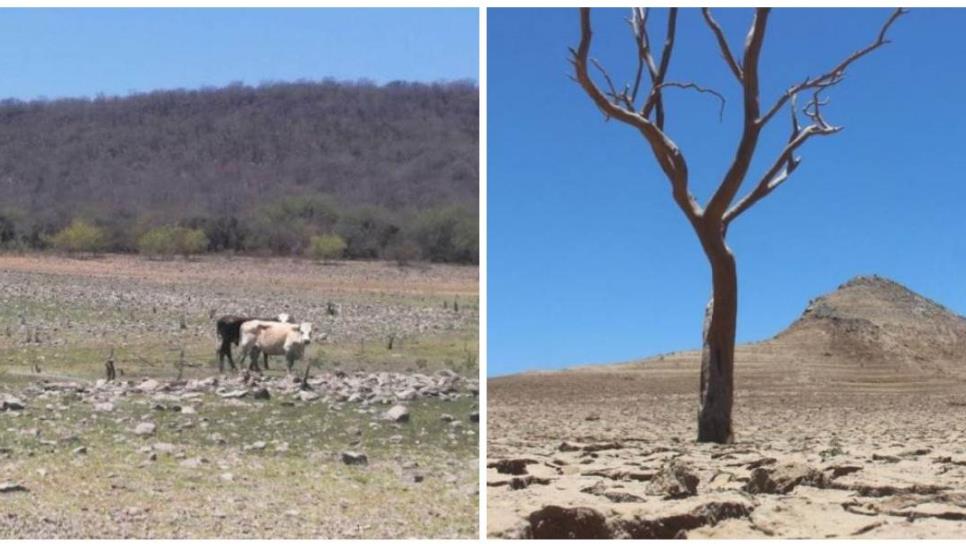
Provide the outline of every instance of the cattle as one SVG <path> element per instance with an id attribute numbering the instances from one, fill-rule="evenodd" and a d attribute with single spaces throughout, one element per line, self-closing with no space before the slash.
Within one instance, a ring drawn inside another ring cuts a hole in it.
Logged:
<path id="1" fill-rule="evenodd" d="M 250 357 L 250 369 L 259 372 L 258 359 L 258 354 L 271 355 L 284 355 L 286 359 L 288 372 L 292 372 L 295 361 L 301 358 L 304 352 L 305 346 L 311 342 L 312 324 L 305 322 L 296 324 L 267 321 L 253 320 L 242 323 L 240 346 L 242 354 L 239 364 L 243 363 L 246 357 Z"/>
<path id="2" fill-rule="evenodd" d="M 224 372 L 224 358 L 227 357 L 232 369 L 236 370 L 231 351 L 231 344 L 239 345 L 241 335 L 240 330 L 243 323 L 250 320 L 269 321 L 275 321 L 285 323 L 293 323 L 294 321 L 289 314 L 282 313 L 274 318 L 255 318 L 231 315 L 223 316 L 219 318 L 216 324 L 217 333 L 220 343 L 217 351 L 219 362 L 219 371 Z M 265 364 L 267 369 L 267 354 Z"/>

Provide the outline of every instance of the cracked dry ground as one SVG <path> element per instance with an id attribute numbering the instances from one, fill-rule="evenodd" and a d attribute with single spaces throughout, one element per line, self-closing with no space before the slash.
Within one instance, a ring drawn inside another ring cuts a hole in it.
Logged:
<path id="1" fill-rule="evenodd" d="M 490 379 L 487 487 L 489 538 L 758 538 L 769 537 L 958 538 L 966 533 L 966 388 L 948 387 L 941 391 L 825 393 L 821 390 L 739 389 L 735 412 L 736 443 L 730 445 L 696 444 L 696 384 L 689 379 L 649 380 L 643 372 L 609 370 L 557 372 Z"/>

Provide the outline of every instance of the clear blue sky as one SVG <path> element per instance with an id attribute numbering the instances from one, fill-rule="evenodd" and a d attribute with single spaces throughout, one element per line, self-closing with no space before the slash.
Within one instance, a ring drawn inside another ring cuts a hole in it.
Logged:
<path id="1" fill-rule="evenodd" d="M 700 346 L 701 322 L 710 287 L 708 266 L 693 232 L 671 199 L 667 183 L 638 132 L 616 122 L 607 122 L 569 76 L 568 47 L 578 44 L 579 21 L 577 9 L 556 10 L 490 10 L 488 17 L 488 207 L 489 375 L 500 375 L 524 370 L 626 360 Z M 891 33 L 892 43 L 854 64 L 844 82 L 828 93 L 827 120 L 847 127 L 841 134 L 808 142 L 800 154 L 804 161 L 786 184 L 734 222 L 728 240 L 737 256 L 740 292 L 738 341 L 767 339 L 798 317 L 810 298 L 831 290 L 854 275 L 876 273 L 892 278 L 962 314 L 966 314 L 966 152 L 966 41 L 966 10 L 914 10 L 896 23 Z M 741 117 L 738 91 L 698 10 L 682 10 L 669 80 L 691 80 L 724 92 L 728 100 L 723 122 L 718 121 L 718 103 L 710 96 L 674 89 L 667 90 L 668 131 L 686 154 L 693 191 L 704 204 L 733 155 Z M 890 10 L 778 9 L 771 16 L 761 63 L 763 104 L 770 104 L 788 85 L 824 71 L 873 39 Z M 594 10 L 593 56 L 599 58 L 619 83 L 631 79 L 636 60 L 624 10 Z M 766 131 L 746 186 L 752 184 L 787 138 L 789 124 L 786 112 Z M 752 13 L 744 9 L 716 9 L 734 51 L 741 49 Z M 652 44 L 662 44 L 667 11 L 659 9 L 652 18 Z"/>
<path id="2" fill-rule="evenodd" d="M 430 81 L 478 78 L 478 10 L 472 9 L 4 9 L 0 10 L 0 97 L 23 99 L 126 94 L 133 91 L 225 85 L 238 80 L 250 85 L 265 81 L 318 80 L 328 77 L 351 80 L 366 78 L 382 84 L 393 80 Z"/>

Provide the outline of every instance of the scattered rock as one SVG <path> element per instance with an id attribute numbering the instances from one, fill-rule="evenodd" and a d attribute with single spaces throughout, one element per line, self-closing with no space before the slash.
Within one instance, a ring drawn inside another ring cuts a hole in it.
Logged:
<path id="1" fill-rule="evenodd" d="M 267 447 L 267 443 L 264 441 L 257 441 L 251 444 L 243 446 L 243 451 L 259 451 L 263 450 Z"/>
<path id="2" fill-rule="evenodd" d="M 144 381 L 135 388 L 137 390 L 146 393 L 150 393 L 155 391 L 159 389 L 161 385 L 157 380 L 149 379 Z"/>
<path id="3" fill-rule="evenodd" d="M 203 458 L 197 457 L 193 457 L 180 461 L 179 465 L 186 468 L 199 468 L 202 464 L 207 462 L 207 460 Z"/>
<path id="4" fill-rule="evenodd" d="M 402 401 L 410 401 L 416 399 L 418 395 L 415 390 L 411 388 L 408 388 L 404 390 L 396 393 L 395 394 L 397 398 Z"/>
<path id="5" fill-rule="evenodd" d="M 19 399 L 11 395 L 3 395 L 0 399 L 0 411 L 5 411 L 9 410 L 14 411 L 19 411 L 25 409 L 25 404 Z"/>
<path id="6" fill-rule="evenodd" d="M 304 402 L 309 402 L 317 400 L 320 398 L 320 395 L 312 391 L 300 390 L 297 395 L 300 400 Z"/>
<path id="7" fill-rule="evenodd" d="M 134 434 L 140 436 L 147 436 L 154 435 L 156 431 L 156 425 L 151 422 L 142 422 L 135 427 L 133 431 Z"/>
<path id="8" fill-rule="evenodd" d="M 473 423 L 479 423 L 479 412 L 472 412 L 469 416 L 469 421 Z"/>
<path id="9" fill-rule="evenodd" d="M 87 447 L 85 446 L 80 446 L 72 450 L 73 455 L 83 455 L 87 454 Z"/>
<path id="10" fill-rule="evenodd" d="M 349 465 L 368 465 L 368 459 L 366 454 L 358 452 L 350 451 L 346 451 L 341 453 L 341 459 L 344 464 Z"/>
<path id="11" fill-rule="evenodd" d="M 388 410 L 384 415 L 384 419 L 398 423 L 407 423 L 410 419 L 410 413 L 408 407 L 401 405 L 397 405 Z"/>
<path id="12" fill-rule="evenodd" d="M 259 400 L 270 400 L 271 396 L 268 389 L 264 387 L 260 387 L 252 390 L 252 398 Z"/>
<path id="13" fill-rule="evenodd" d="M 25 492 L 29 490 L 22 485 L 7 481 L 9 482 L 0 482 L 0 493 Z"/>
<path id="14" fill-rule="evenodd" d="M 162 453 L 171 454 L 175 453 L 178 447 L 171 443 L 157 442 L 151 446 L 152 450 Z"/>

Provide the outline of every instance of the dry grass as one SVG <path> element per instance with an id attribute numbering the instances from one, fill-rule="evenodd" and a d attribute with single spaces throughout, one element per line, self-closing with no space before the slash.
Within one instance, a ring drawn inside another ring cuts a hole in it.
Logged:
<path id="1" fill-rule="evenodd" d="M 23 412 L 0 412 L 0 481 L 16 481 L 29 489 L 25 493 L 0 493 L 0 538 L 99 537 L 207 538 L 432 537 L 471 538 L 477 534 L 478 488 L 477 429 L 467 416 L 477 409 L 475 399 L 412 401 L 412 422 L 392 425 L 379 417 L 388 406 L 322 402 L 294 403 L 286 399 L 226 401 L 210 394 L 195 400 L 197 415 L 156 409 L 150 396 L 122 397 L 113 412 L 94 412 L 90 398 L 66 394 L 32 398 Z M 438 266 L 402 269 L 381 263 L 348 263 L 334 267 L 289 260 L 207 258 L 196 261 L 153 261 L 117 256 L 83 260 L 46 256 L 4 255 L 0 259 L 0 392 L 18 395 L 41 380 L 92 380 L 102 376 L 106 354 L 113 348 L 124 379 L 175 378 L 181 350 L 185 352 L 184 378 L 209 376 L 215 372 L 213 312 L 271 315 L 284 310 L 315 323 L 316 332 L 329 336 L 306 354 L 318 373 L 337 370 L 433 372 L 445 368 L 477 377 L 477 268 Z M 338 454 L 349 449 L 367 453 L 368 467 L 344 466 Z M 157 436 L 142 439 L 130 431 L 142 419 L 157 423 Z M 147 449 L 157 442 L 174 444 L 174 452 L 153 452 Z M 455 427 L 440 418 L 445 412 L 463 423 Z M 385 349 L 389 334 L 397 337 L 392 351 Z M 267 444 L 264 450 L 245 449 L 260 440 Z M 337 316 L 328 315 L 329 302 L 338 309 Z M 284 365 L 275 361 L 272 375 Z M 72 453 L 83 445 L 86 454 Z"/>

